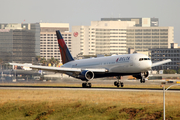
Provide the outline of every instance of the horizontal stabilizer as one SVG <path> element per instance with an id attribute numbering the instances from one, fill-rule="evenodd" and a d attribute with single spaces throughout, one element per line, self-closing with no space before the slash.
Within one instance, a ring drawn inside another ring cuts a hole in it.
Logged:
<path id="1" fill-rule="evenodd" d="M 171 59 L 168 59 L 166 60 L 154 63 L 152 63 L 152 67 L 158 66 L 163 64 L 171 62 Z"/>

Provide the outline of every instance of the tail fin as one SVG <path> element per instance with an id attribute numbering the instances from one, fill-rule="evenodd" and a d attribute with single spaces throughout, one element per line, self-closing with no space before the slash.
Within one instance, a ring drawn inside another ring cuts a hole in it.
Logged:
<path id="1" fill-rule="evenodd" d="M 67 62 L 75 60 L 72 58 L 71 52 L 70 54 L 69 50 L 66 45 L 61 34 L 59 30 L 57 31 L 56 32 L 58 42 L 61 55 L 62 61 L 63 64 L 67 63 Z"/>

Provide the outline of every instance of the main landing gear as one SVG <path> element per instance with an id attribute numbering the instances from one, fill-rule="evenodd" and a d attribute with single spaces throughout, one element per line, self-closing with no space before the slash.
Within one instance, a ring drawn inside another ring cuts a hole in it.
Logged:
<path id="1" fill-rule="evenodd" d="M 82 87 L 85 88 L 91 88 L 91 83 L 89 83 L 85 82 L 87 83 L 82 83 Z"/>
<path id="2" fill-rule="evenodd" d="M 116 81 L 115 80 L 114 85 L 118 87 L 120 86 L 123 87 L 124 86 L 123 82 L 119 81 L 121 78 L 121 76 L 117 76 L 118 81 Z"/>

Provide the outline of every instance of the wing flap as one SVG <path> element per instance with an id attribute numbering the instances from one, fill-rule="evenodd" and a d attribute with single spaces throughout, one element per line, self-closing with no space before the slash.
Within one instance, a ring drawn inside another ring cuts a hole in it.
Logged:
<path id="1" fill-rule="evenodd" d="M 161 65 L 166 63 L 171 62 L 171 59 L 168 59 L 166 60 L 154 63 L 152 63 L 152 67 Z"/>

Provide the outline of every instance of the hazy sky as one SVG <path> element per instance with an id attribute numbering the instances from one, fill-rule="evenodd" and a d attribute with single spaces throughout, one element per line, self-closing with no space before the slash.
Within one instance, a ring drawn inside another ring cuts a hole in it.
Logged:
<path id="1" fill-rule="evenodd" d="M 58 23 L 68 23 L 71 25 L 69 26 L 90 25 L 90 21 L 97 21 L 102 18 L 111 17 L 116 17 L 114 18 L 121 17 L 150 17 L 150 18 L 154 17 L 159 18 L 159 22 L 160 26 L 174 26 L 174 41 L 180 45 L 180 0 L 0 0 L 1 5 L 0 6 L 0 23 L 22 23 L 25 19 L 25 23 L 33 23 L 43 21 L 41 22 Z"/>

